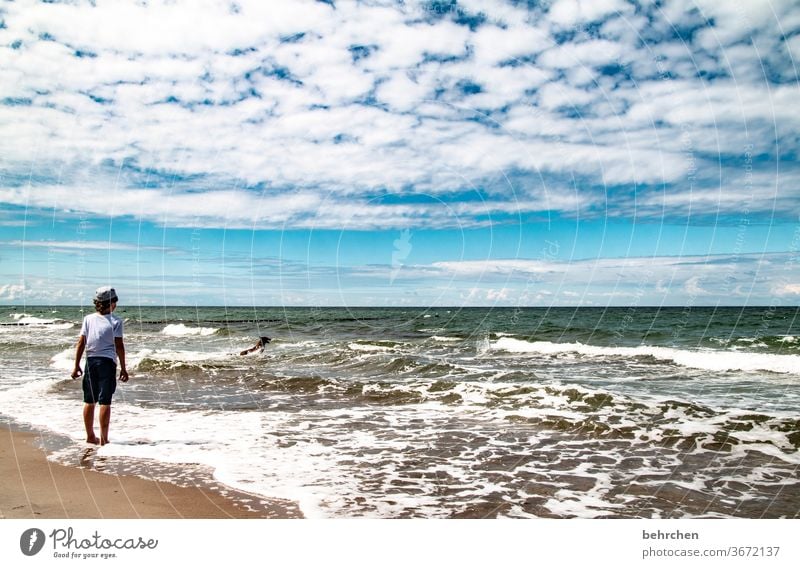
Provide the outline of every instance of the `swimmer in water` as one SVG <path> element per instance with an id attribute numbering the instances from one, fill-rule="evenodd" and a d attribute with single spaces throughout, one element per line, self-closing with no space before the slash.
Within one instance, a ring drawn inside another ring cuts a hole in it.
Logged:
<path id="1" fill-rule="evenodd" d="M 263 351 L 267 344 L 271 342 L 271 338 L 265 336 L 261 336 L 258 340 L 254 346 L 248 349 L 246 349 L 240 352 L 239 355 L 243 356 L 253 352 L 259 350 Z"/>

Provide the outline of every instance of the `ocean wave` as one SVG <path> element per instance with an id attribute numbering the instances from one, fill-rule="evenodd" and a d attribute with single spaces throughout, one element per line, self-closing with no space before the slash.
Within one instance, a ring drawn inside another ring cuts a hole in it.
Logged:
<path id="1" fill-rule="evenodd" d="M 404 343 L 392 341 L 383 341 L 363 342 L 360 341 L 356 342 L 352 342 L 348 343 L 347 347 L 352 350 L 366 352 L 390 352 L 402 347 Z"/>
<path id="2" fill-rule="evenodd" d="M 462 340 L 463 339 L 457 337 L 441 336 L 433 335 L 430 339 L 435 341 L 444 342 L 457 342 Z"/>
<path id="3" fill-rule="evenodd" d="M 75 325 L 74 323 L 59 319 L 45 318 L 41 318 L 22 313 L 15 313 L 10 316 L 16 321 L 11 324 L 2 324 L 5 325 L 12 325 L 38 327 L 45 327 L 51 329 L 70 329 Z"/>
<path id="4" fill-rule="evenodd" d="M 709 338 L 710 342 L 727 347 L 732 346 L 735 348 L 741 345 L 744 348 L 776 349 L 782 351 L 796 351 L 798 347 L 798 337 L 790 335 L 763 335 L 765 336 L 745 337 L 739 337 L 735 338 L 729 337 L 713 337 Z"/>
<path id="5" fill-rule="evenodd" d="M 555 343 L 544 341 L 531 342 L 505 337 L 491 343 L 491 350 L 504 351 L 511 353 L 549 355 L 574 354 L 592 357 L 652 358 L 661 361 L 670 362 L 686 367 L 714 371 L 765 371 L 786 374 L 800 374 L 800 356 L 733 351 L 711 350 L 689 350 L 655 346 L 619 347 L 609 347 L 589 345 L 578 343 Z"/>
<path id="6" fill-rule="evenodd" d="M 173 373 L 177 371 L 192 375 L 198 378 L 207 378 L 206 373 L 216 368 L 225 366 L 213 361 L 195 361 L 167 360 L 149 357 L 145 357 L 128 365 L 130 371 L 152 374 L 166 372 Z"/>
<path id="7" fill-rule="evenodd" d="M 363 402 L 380 405 L 395 405 L 418 404 L 424 402 L 426 398 L 425 394 L 416 390 L 407 388 L 400 385 L 385 383 L 371 383 L 365 384 L 361 387 L 360 398 Z"/>
<path id="8" fill-rule="evenodd" d="M 487 337 L 482 337 L 484 338 L 477 339 L 475 343 L 476 353 L 479 355 L 484 355 L 488 353 L 492 348 L 491 340 Z M 497 342 L 505 341 L 505 339 L 502 339 Z"/>
<path id="9" fill-rule="evenodd" d="M 73 370 L 75 358 L 75 348 L 70 349 L 66 349 L 52 356 L 50 366 L 54 369 L 69 372 Z"/>
<path id="10" fill-rule="evenodd" d="M 212 335 L 218 332 L 220 328 L 202 327 L 189 327 L 183 324 L 168 324 L 161 332 L 162 334 L 170 336 L 191 336 L 195 335 L 204 336 Z"/>
<path id="11" fill-rule="evenodd" d="M 383 346 L 367 344 L 355 343 L 348 344 L 348 348 L 355 351 L 372 352 L 386 352 L 391 351 L 391 348 Z"/>
<path id="12" fill-rule="evenodd" d="M 234 353 L 211 351 L 194 351 L 188 350 L 184 351 L 161 349 L 157 350 L 147 349 L 143 349 L 128 355 L 129 366 L 134 369 L 143 364 L 157 366 L 162 365 L 185 364 L 197 364 L 220 363 L 233 360 Z"/>
<path id="13" fill-rule="evenodd" d="M 606 391 L 573 385 L 555 385 L 500 383 L 477 383 L 443 379 L 404 382 L 386 381 L 342 381 L 317 375 L 297 376 L 262 375 L 245 379 L 243 384 L 262 390 L 304 395 L 322 393 L 351 400 L 350 409 L 365 404 L 383 407 L 427 404 L 427 409 L 457 406 L 490 413 L 497 419 L 533 426 L 539 429 L 578 435 L 592 439 L 623 439 L 636 444 L 654 443 L 663 447 L 676 447 L 682 450 L 709 450 L 729 453 L 736 447 L 771 446 L 777 450 L 775 457 L 794 464 L 800 463 L 797 450 L 800 445 L 800 421 L 793 416 L 732 409 L 726 410 L 692 402 L 672 399 L 642 401 Z M 73 384 L 69 381 L 44 380 L 26 383 L 17 390 L 0 391 L 0 410 L 16 416 L 13 410 L 23 404 L 19 394 Z M 65 350 L 52 359 L 69 363 L 70 350 Z"/>
<path id="14" fill-rule="evenodd" d="M 694 497 L 717 503 L 727 482 L 748 494 L 735 502 L 758 501 L 785 490 L 796 480 L 800 423 L 795 417 L 722 409 L 699 403 L 670 399 L 644 402 L 611 392 L 571 385 L 471 383 L 449 380 L 407 382 L 334 380 L 316 375 L 285 377 L 261 377 L 273 388 L 293 396 L 248 397 L 256 406 L 245 412 L 220 411 L 215 400 L 208 407 L 177 407 L 187 401 L 182 390 L 171 406 L 137 406 L 127 397 L 115 406 L 113 443 L 95 450 L 102 459 L 124 458 L 125 467 L 136 466 L 130 458 L 151 459 L 169 463 L 196 463 L 210 469 L 217 480 L 255 495 L 284 497 L 301 503 L 306 516 L 451 516 L 497 504 L 485 498 L 498 490 L 516 503 L 526 503 L 533 487 L 544 492 L 543 501 L 554 495 L 570 496 L 550 503 L 547 509 L 525 508 L 528 515 L 586 508 L 585 516 L 596 515 L 601 498 L 603 511 L 634 499 L 625 515 L 641 516 L 649 496 L 636 496 L 645 484 L 704 482 Z M 43 380 L 25 383 L 16 389 L 0 392 L 0 411 L 16 419 L 69 436 L 82 449 L 82 425 L 75 413 L 76 382 Z M 267 408 L 267 401 L 297 400 L 302 412 L 288 411 L 287 403 Z M 348 398 L 348 405 L 311 404 L 307 401 L 329 401 L 336 393 Z M 662 512 L 675 515 L 675 502 L 667 501 Z M 78 453 L 74 444 L 63 457 L 73 461 Z M 708 515 L 704 502 L 696 514 Z M 732 508 L 729 516 L 746 515 Z"/>
<path id="15" fill-rule="evenodd" d="M 184 368 L 202 371 L 211 366 L 226 365 L 236 360 L 232 353 L 218 352 L 180 351 L 143 349 L 128 353 L 126 359 L 127 369 L 132 372 L 148 372 Z M 72 371 L 74 363 L 75 349 L 70 348 L 61 351 L 51 357 L 50 368 L 61 371 Z"/>

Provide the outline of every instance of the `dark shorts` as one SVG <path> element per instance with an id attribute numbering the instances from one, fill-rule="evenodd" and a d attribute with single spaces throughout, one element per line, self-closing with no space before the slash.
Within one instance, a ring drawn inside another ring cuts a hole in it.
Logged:
<path id="1" fill-rule="evenodd" d="M 98 403 L 102 405 L 110 405 L 112 397 L 116 389 L 116 364 L 114 360 L 106 357 L 89 357 L 88 356 L 83 381 L 84 403 L 93 404 Z"/>

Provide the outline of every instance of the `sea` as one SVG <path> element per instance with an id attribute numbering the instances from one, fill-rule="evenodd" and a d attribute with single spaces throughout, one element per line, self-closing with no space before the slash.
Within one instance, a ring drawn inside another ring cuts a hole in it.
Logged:
<path id="1" fill-rule="evenodd" d="M 119 385 L 113 403 L 110 443 L 102 448 L 86 444 L 81 417 L 81 384 L 69 377 L 81 320 L 89 308 L 58 306 L 0 307 L 0 415 L 8 422 L 47 434 L 61 441 L 48 447 L 50 461 L 190 485 L 203 478 L 252 498 L 252 508 L 276 499 L 294 503 L 305 518 L 800 518 L 800 307 L 447 308 L 119 307 L 115 313 L 123 319 L 130 382 Z M 265 334 L 273 339 L 263 352 L 238 355 Z"/>

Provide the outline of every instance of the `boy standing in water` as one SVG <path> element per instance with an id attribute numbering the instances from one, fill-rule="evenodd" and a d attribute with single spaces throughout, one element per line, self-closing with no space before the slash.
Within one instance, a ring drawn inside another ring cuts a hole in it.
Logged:
<path id="1" fill-rule="evenodd" d="M 127 382 L 129 377 L 126 368 L 123 338 L 123 322 L 112 313 L 116 307 L 118 298 L 114 289 L 106 286 L 97 289 L 94 299 L 96 313 L 85 316 L 76 348 L 75 365 L 71 376 L 74 380 L 83 374 L 84 409 L 83 414 L 88 443 L 106 445 L 109 441 L 108 436 L 111 412 L 110 410 L 111 400 L 116 388 L 116 362 L 118 357 L 120 366 L 120 381 Z M 100 406 L 99 415 L 101 438 L 96 438 L 94 430 L 94 416 L 95 406 L 98 402 Z M 81 370 L 80 363 L 85 350 L 87 355 L 85 375 Z"/>

